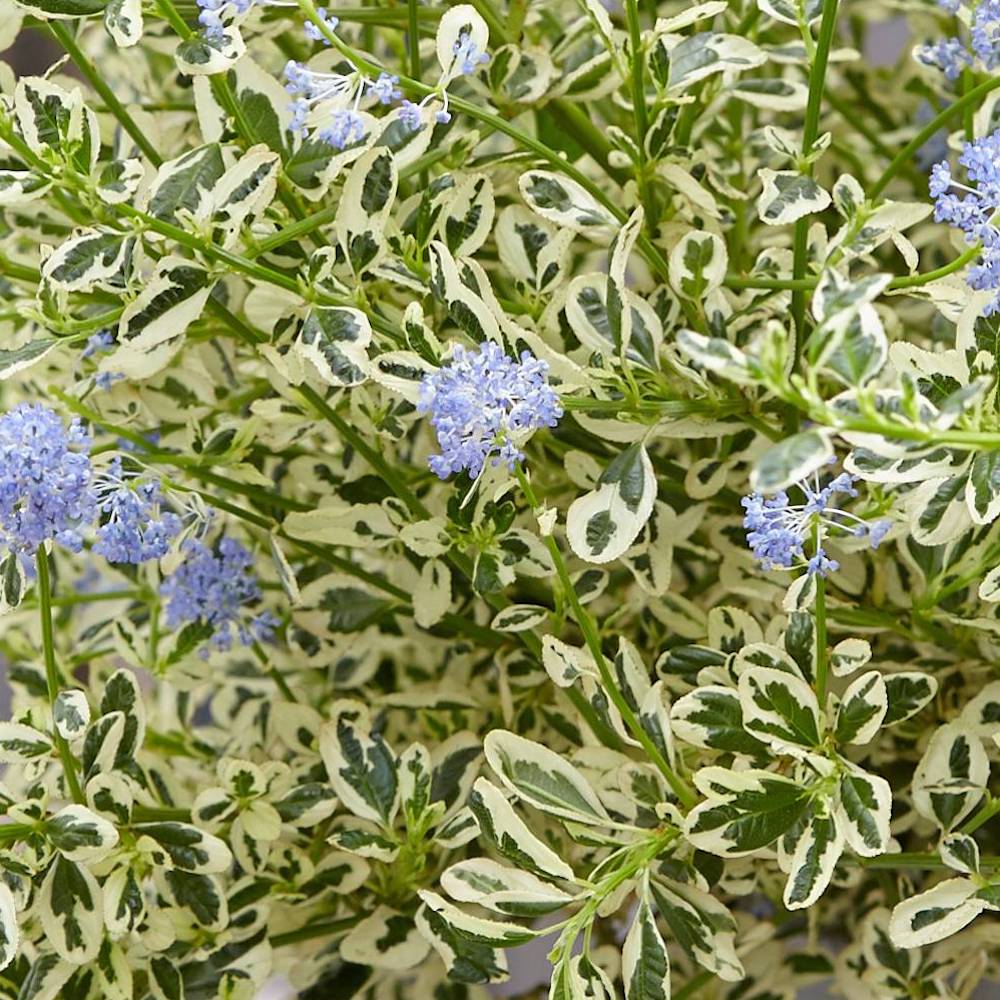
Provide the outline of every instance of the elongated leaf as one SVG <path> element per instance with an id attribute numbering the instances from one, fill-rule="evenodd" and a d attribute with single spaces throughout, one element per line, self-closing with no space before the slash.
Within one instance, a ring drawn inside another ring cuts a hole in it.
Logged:
<path id="1" fill-rule="evenodd" d="M 622 955 L 622 975 L 625 987 L 626 1000 L 670 1000 L 670 964 L 666 945 L 656 925 L 655 912 L 651 906 L 647 888 L 641 891 L 639 905 L 623 946 Z"/>
<path id="2" fill-rule="evenodd" d="M 567 511 L 567 537 L 574 552 L 587 561 L 602 564 L 618 558 L 631 546 L 652 512 L 657 490 L 653 468 L 644 446 L 637 443 L 629 447 L 615 458 L 602 473 L 594 491 L 576 499 Z"/>
<path id="3" fill-rule="evenodd" d="M 803 814 L 809 802 L 808 792 L 791 779 L 767 771 L 753 770 L 733 772 L 717 767 L 704 768 L 695 775 L 695 783 L 708 800 L 694 807 L 686 818 L 685 831 L 688 840 L 699 849 L 726 857 L 739 857 L 768 846 L 793 826 Z"/>
<path id="4" fill-rule="evenodd" d="M 870 741 L 882 726 L 888 707 L 887 689 L 882 675 L 877 671 L 869 671 L 857 678 L 846 690 L 838 708 L 834 729 L 837 741 L 862 745 Z"/>
<path id="5" fill-rule="evenodd" d="M 733 688 L 711 685 L 701 687 L 677 700 L 671 710 L 671 722 L 674 733 L 681 739 L 695 746 L 729 752 L 745 754 L 758 757 L 766 752 L 764 744 L 744 728 L 742 710 L 738 694 Z"/>
<path id="6" fill-rule="evenodd" d="M 609 817 L 596 794 L 577 770 L 560 756 L 542 745 L 503 730 L 495 730 L 486 737 L 484 747 L 487 761 L 503 783 L 528 803 L 553 815 L 583 823 L 601 823 Z"/>
<path id="7" fill-rule="evenodd" d="M 380 735 L 365 731 L 367 714 L 361 705 L 351 702 L 339 702 L 333 708 L 331 721 L 322 726 L 319 736 L 320 751 L 332 785 L 344 804 L 358 816 L 390 826 L 399 804 L 399 786 L 395 756 Z"/>
<path id="8" fill-rule="evenodd" d="M 892 796 L 891 788 L 885 779 L 850 765 L 841 778 L 839 800 L 841 825 L 849 847 L 861 856 L 872 857 L 887 852 L 889 842 Z"/>
<path id="9" fill-rule="evenodd" d="M 920 814 L 938 824 L 945 830 L 952 830 L 971 811 L 984 795 L 989 773 L 989 761 L 976 730 L 958 721 L 941 726 L 933 735 L 913 775 L 913 805 Z"/>
<path id="10" fill-rule="evenodd" d="M 784 892 L 784 904 L 789 909 L 798 909 L 810 907 L 822 894 L 828 885 L 833 874 L 834 867 L 841 854 L 844 843 L 844 834 L 834 812 L 821 812 L 817 808 L 810 817 L 803 833 L 799 838 L 791 863 L 791 868 Z"/>
<path id="11" fill-rule="evenodd" d="M 119 837 L 116 828 L 105 819 L 82 805 L 71 804 L 62 808 L 46 823 L 45 832 L 52 845 L 71 861 L 81 862 L 98 860 L 106 856 L 117 845 Z"/>
<path id="12" fill-rule="evenodd" d="M 483 777 L 475 781 L 469 802 L 482 834 L 500 854 L 520 868 L 545 876 L 569 880 L 573 878 L 573 869 L 549 847 L 534 835 L 514 810 L 500 789 Z"/>
<path id="13" fill-rule="evenodd" d="M 900 948 L 918 948 L 947 938 L 969 924 L 987 905 L 984 900 L 976 898 L 977 884 L 970 878 L 956 878 L 942 882 L 925 892 L 904 900 L 894 908 L 889 925 L 889 933 L 893 943 Z"/>
<path id="14" fill-rule="evenodd" d="M 69 860 L 61 854 L 56 854 L 41 885 L 39 900 L 39 915 L 49 943 L 64 960 L 74 965 L 80 965 L 94 960 L 99 950 L 103 928 L 100 885 L 88 869 Z"/>
<path id="15" fill-rule="evenodd" d="M 739 683 L 739 696 L 745 727 L 749 732 L 779 751 L 798 754 L 816 747 L 820 741 L 820 722 L 819 709 L 814 692 L 803 680 L 784 671 L 763 667 L 751 667 L 741 675 Z"/>

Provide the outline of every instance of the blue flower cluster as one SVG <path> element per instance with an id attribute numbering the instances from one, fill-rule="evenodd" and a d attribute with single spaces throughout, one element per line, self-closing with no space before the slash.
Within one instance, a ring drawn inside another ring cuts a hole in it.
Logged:
<path id="1" fill-rule="evenodd" d="M 403 98 L 398 86 L 399 78 L 384 71 L 374 81 L 360 73 L 326 73 L 310 69 L 300 62 L 291 59 L 285 67 L 286 90 L 297 98 L 291 104 L 293 131 L 305 133 L 309 116 L 320 105 L 328 102 L 333 105 L 326 121 L 316 132 L 316 137 L 341 151 L 365 140 L 365 123 L 360 113 L 362 99 L 373 98 L 383 107 L 400 100 L 400 121 L 413 132 L 422 128 L 422 111 L 431 101 L 441 100 L 443 106 L 435 112 L 435 120 L 442 125 L 451 121 L 447 91 L 442 85 L 418 104 Z M 467 32 L 462 34 L 453 47 L 459 72 L 468 76 L 490 60 L 488 53 L 482 52 Z M 308 39 L 329 45 L 329 40 L 315 23 L 306 21 L 305 30 Z M 339 23 L 336 17 L 327 15 L 326 8 L 318 8 L 319 16 L 332 33 Z M 220 9 L 227 0 L 198 0 L 200 5 L 217 4 Z"/>
<path id="2" fill-rule="evenodd" d="M 96 488 L 101 512 L 108 517 L 98 529 L 94 551 L 111 562 L 137 564 L 165 556 L 182 527 L 181 517 L 163 508 L 160 484 L 156 481 L 142 480 L 137 476 L 123 473 L 121 458 L 116 457 L 98 483 Z"/>
<path id="3" fill-rule="evenodd" d="M 190 539 L 184 543 L 185 560 L 161 585 L 160 594 L 166 600 L 165 613 L 167 627 L 174 629 L 186 624 L 203 624 L 212 629 L 209 641 L 211 648 L 222 651 L 230 649 L 235 638 L 243 645 L 250 645 L 255 641 L 268 641 L 278 620 L 269 612 L 263 612 L 251 618 L 246 616 L 243 605 L 259 601 L 261 593 L 257 578 L 252 570 L 253 558 L 250 552 L 233 538 L 223 537 L 217 544 L 214 551 L 198 540 Z M 209 653 L 208 647 L 202 647 L 199 654 L 206 658 Z"/>
<path id="4" fill-rule="evenodd" d="M 75 417 L 68 430 L 55 412 L 42 404 L 21 404 L 0 417 L 0 542 L 11 551 L 23 555 L 33 555 L 41 544 L 51 540 L 73 551 L 80 551 L 83 543 L 81 531 L 91 524 L 96 514 L 97 501 L 92 486 L 92 470 L 89 452 L 90 439 Z"/>
<path id="5" fill-rule="evenodd" d="M 297 98 L 289 105 L 292 112 L 291 130 L 305 133 L 309 117 L 316 108 L 324 103 L 334 105 L 327 113 L 326 123 L 316 131 L 316 137 L 340 151 L 365 140 L 365 122 L 360 113 L 362 101 L 369 98 L 386 107 L 403 96 L 398 86 L 399 78 L 383 71 L 375 81 L 360 74 L 325 73 L 313 70 L 292 59 L 284 67 L 285 89 Z M 418 105 L 408 100 L 401 100 L 400 121 L 413 132 L 422 127 L 421 109 L 438 95 L 432 93 Z M 450 121 L 451 117 L 447 110 L 447 92 L 442 92 L 444 107 L 436 113 L 436 119 L 440 124 Z"/>
<path id="6" fill-rule="evenodd" d="M 101 512 L 108 518 L 98 529 L 94 550 L 111 562 L 138 563 L 163 556 L 182 526 L 179 516 L 161 509 L 160 484 L 123 473 L 121 459 L 116 457 L 106 471 L 96 476 L 89 454 L 91 440 L 76 417 L 67 429 L 56 412 L 41 404 L 21 404 L 0 417 L 0 527 L 3 545 L 13 552 L 31 556 L 43 542 L 51 540 L 75 552 L 82 550 L 84 532 L 91 527 Z"/>
<path id="7" fill-rule="evenodd" d="M 956 181 L 947 160 L 940 162 L 931 169 L 930 192 L 935 199 L 935 219 L 960 229 L 970 245 L 982 245 L 978 263 L 970 269 L 967 278 L 969 286 L 976 290 L 995 290 L 997 294 L 984 310 L 986 316 L 1000 312 L 1000 234 L 994 218 L 1000 206 L 1000 129 L 989 136 L 965 143 L 959 161 L 973 187 Z"/>
<path id="8" fill-rule="evenodd" d="M 320 43 L 326 46 L 330 45 L 329 41 L 318 25 L 308 20 L 304 22 L 303 29 L 306 36 L 309 40 Z M 329 15 L 325 7 L 318 7 L 317 12 L 321 21 L 331 33 L 335 32 L 339 24 L 339 18 L 333 15 Z"/>
<path id="9" fill-rule="evenodd" d="M 518 362 L 507 356 L 498 344 L 486 341 L 476 352 L 456 347 L 450 364 L 426 376 L 421 385 L 418 410 L 429 414 L 442 453 L 429 458 L 430 469 L 442 479 L 466 469 L 473 479 L 483 471 L 487 458 L 493 455 L 492 464 L 506 463 L 510 470 L 524 456 L 519 446 L 536 428 L 556 426 L 563 412 L 558 396 L 547 382 L 548 365 L 525 351 Z"/>
<path id="10" fill-rule="evenodd" d="M 786 491 L 779 491 L 770 499 L 754 492 L 741 501 L 745 514 L 743 525 L 747 532 L 747 542 L 763 569 L 792 568 L 805 564 L 808 573 L 826 576 L 840 568 L 838 562 L 830 558 L 821 543 L 830 533 L 868 538 L 873 549 L 877 547 L 890 529 L 892 523 L 885 519 L 869 524 L 850 512 L 830 505 L 835 493 L 857 498 L 858 492 L 854 487 L 855 477 L 842 472 L 822 487 L 817 474 L 812 484 L 802 480 L 797 485 L 805 497 L 805 503 L 792 505 Z M 806 558 L 806 544 L 814 545 L 812 556 Z"/>
<path id="11" fill-rule="evenodd" d="M 205 40 L 215 46 L 221 45 L 225 39 L 225 24 L 222 16 L 227 7 L 231 7 L 234 14 L 246 14 L 254 4 L 254 0 L 197 0 L 197 4 L 200 10 L 198 20 L 203 29 Z"/>
<path id="12" fill-rule="evenodd" d="M 941 70 L 949 80 L 956 80 L 965 68 L 973 67 L 977 59 L 986 70 L 992 71 L 1000 65 L 1000 0 L 981 0 L 971 6 L 968 17 L 970 32 L 968 43 L 957 37 L 951 37 L 921 46 L 916 50 L 917 58 L 927 65 L 934 66 Z M 955 16 L 961 12 L 961 0 L 938 0 L 939 6 Z"/>
<path id="13" fill-rule="evenodd" d="M 465 75 L 472 74 L 481 66 L 489 62 L 489 54 L 480 51 L 478 47 L 467 32 L 463 32 L 453 46 L 453 50 L 458 60 L 460 72 Z"/>

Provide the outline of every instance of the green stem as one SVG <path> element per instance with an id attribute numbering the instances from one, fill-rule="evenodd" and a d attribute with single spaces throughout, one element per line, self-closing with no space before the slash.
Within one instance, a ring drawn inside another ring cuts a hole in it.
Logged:
<path id="1" fill-rule="evenodd" d="M 870 200 L 876 199 L 885 189 L 890 182 L 909 160 L 945 123 L 968 107 L 974 105 L 979 99 L 1000 86 L 1000 75 L 997 75 L 968 91 L 932 118 L 899 152 L 886 169 L 869 193 Z"/>
<path id="2" fill-rule="evenodd" d="M 828 675 L 827 634 L 827 623 L 825 597 L 825 579 L 822 575 L 816 574 L 815 620 L 816 632 L 815 638 L 816 646 L 816 673 L 815 680 L 817 698 L 821 711 L 825 703 Z"/>
<path id="3" fill-rule="evenodd" d="M 38 549 L 36 554 L 37 584 L 48 700 L 54 715 L 56 699 L 62 686 L 62 679 L 56 663 L 51 600 L 51 585 L 48 556 L 43 543 Z M 67 786 L 73 801 L 79 804 L 85 804 L 85 797 L 77 775 L 76 761 L 68 744 L 59 732 L 53 718 L 52 737 L 61 761 Z"/>
<path id="4" fill-rule="evenodd" d="M 809 155 L 818 136 L 828 60 L 837 21 L 838 0 L 824 0 L 819 34 L 816 50 L 809 77 L 809 92 L 803 132 L 802 151 L 803 157 Z M 793 280 L 801 280 L 806 274 L 810 217 L 806 216 L 796 221 L 793 242 Z M 798 288 L 793 291 L 791 311 L 795 332 L 795 359 L 800 356 L 804 340 L 806 292 Z M 812 167 L 810 163 L 804 170 L 807 175 L 812 175 Z"/>
<path id="5" fill-rule="evenodd" d="M 963 122 L 965 137 L 966 141 L 972 141 L 975 137 L 974 119 L 975 109 L 970 103 L 963 111 Z M 968 67 L 962 70 L 961 82 L 963 94 L 968 92 L 975 88 L 975 77 L 973 71 Z"/>
<path id="6" fill-rule="evenodd" d="M 986 803 L 961 827 L 961 833 L 970 834 L 982 826 L 1000 812 L 1000 797 L 995 798 L 988 798 Z"/>
<path id="7" fill-rule="evenodd" d="M 407 39 L 410 75 L 415 79 L 420 79 L 421 73 L 421 61 L 420 57 L 418 20 L 419 14 L 419 6 L 416 0 L 407 0 Z"/>
<path id="8" fill-rule="evenodd" d="M 960 270 L 975 259 L 981 251 L 981 247 L 977 245 L 969 248 L 948 264 L 928 272 L 897 277 L 892 279 L 889 285 L 890 289 L 917 287 L 927 284 Z M 727 275 L 724 284 L 728 287 L 736 289 L 811 290 L 818 284 L 818 278 L 791 279 L 760 277 L 742 277 L 738 275 Z"/>
<path id="9" fill-rule="evenodd" d="M 644 75 L 644 54 L 642 38 L 642 31 L 637 0 L 625 0 L 625 10 L 629 34 L 631 65 L 631 83 L 633 110 L 637 133 L 636 138 L 642 156 L 645 138 L 648 126 L 648 119 L 645 98 Z"/>
<path id="10" fill-rule="evenodd" d="M 190 810 L 186 809 L 170 807 L 150 807 L 138 805 L 133 807 L 132 822 L 137 824 L 161 822 L 190 822 L 191 816 Z"/>
<path id="11" fill-rule="evenodd" d="M 714 974 L 707 970 L 702 970 L 678 990 L 673 993 L 673 1000 L 688 1000 L 689 997 L 693 997 L 701 988 L 709 983 L 712 979 Z"/>
<path id="12" fill-rule="evenodd" d="M 330 423 L 345 441 L 361 455 L 382 477 L 413 514 L 425 519 L 431 516 L 428 509 L 381 454 L 377 451 L 360 435 L 314 390 L 309 386 L 304 384 L 297 389 L 310 407 Z"/>
<path id="13" fill-rule="evenodd" d="M 278 669 L 270 665 L 267 655 L 260 643 L 255 641 L 252 647 L 254 653 L 258 660 L 264 668 L 266 674 L 273 681 L 288 702 L 297 703 L 299 699 L 295 695 L 289 686 L 284 677 Z"/>
<path id="14" fill-rule="evenodd" d="M 594 620 L 580 602 L 561 551 L 555 539 L 551 534 L 546 534 L 544 541 L 552 557 L 560 583 L 600 674 L 603 686 L 633 735 L 641 744 L 651 760 L 661 772 L 680 802 L 687 808 L 691 808 L 697 801 L 693 791 L 677 774 L 648 734 L 619 688 L 603 653 L 600 636 Z M 519 464 L 516 469 L 516 475 L 524 497 L 533 511 L 539 511 L 540 504 L 522 468 Z"/>
<path id="15" fill-rule="evenodd" d="M 258 241 L 252 252 L 247 255 L 251 258 L 255 258 L 267 252 L 303 235 L 307 235 L 324 225 L 331 222 L 335 219 L 339 205 L 334 205 L 320 210 L 277 230 L 274 234 Z"/>
<path id="16" fill-rule="evenodd" d="M 640 201 L 644 210 L 647 231 L 655 237 L 658 224 L 658 220 L 653 215 L 653 207 L 650 200 L 646 172 L 645 140 L 648 128 L 648 117 L 645 96 L 644 71 L 644 52 L 642 31 L 637 0 L 626 0 L 625 9 L 629 35 L 631 93 L 639 161 L 636 168 Z"/>
<path id="17" fill-rule="evenodd" d="M 163 161 L 155 148 L 107 83 L 92 61 L 79 48 L 71 31 L 63 21 L 54 20 L 46 22 L 49 29 L 71 58 L 81 72 L 128 134 L 153 165 L 158 167 Z"/>

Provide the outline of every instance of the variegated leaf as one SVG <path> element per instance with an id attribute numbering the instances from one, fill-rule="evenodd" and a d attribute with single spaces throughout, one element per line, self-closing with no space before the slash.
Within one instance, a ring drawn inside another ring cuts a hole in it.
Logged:
<path id="1" fill-rule="evenodd" d="M 645 447 L 639 442 L 625 449 L 602 472 L 595 490 L 574 500 L 567 513 L 567 538 L 574 553 L 586 561 L 600 564 L 615 560 L 630 547 L 651 514 L 657 491 L 655 475 Z"/>
<path id="2" fill-rule="evenodd" d="M 545 812 L 576 822 L 587 824 L 599 824 L 608 819 L 608 814 L 595 793 L 580 773 L 560 755 L 540 744 L 503 730 L 495 730 L 487 735 L 484 745 L 487 761 L 503 783 L 526 802 Z"/>

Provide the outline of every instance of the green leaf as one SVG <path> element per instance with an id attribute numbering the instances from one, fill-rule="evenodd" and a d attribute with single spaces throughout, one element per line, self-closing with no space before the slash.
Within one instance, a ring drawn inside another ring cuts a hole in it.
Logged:
<path id="1" fill-rule="evenodd" d="M 984 795 L 989 775 L 989 761 L 978 734 L 974 728 L 959 720 L 942 726 L 934 733 L 914 773 L 912 785 L 913 804 L 918 813 L 948 831 L 957 826 L 972 810 Z"/>
<path id="2" fill-rule="evenodd" d="M 30 341 L 18 347 L 10 349 L 0 349 L 0 380 L 8 378 L 30 367 L 47 355 L 60 341 L 53 339 L 40 339 Z M 5 593 L 9 596 L 15 592 L 8 587 Z M 4 573 L 9 580 L 10 571 L 9 567 Z M 8 556 L 4 560 L 5 566 L 12 557 Z"/>
<path id="3" fill-rule="evenodd" d="M 26 725 L 9 721 L 1 721 L 0 726 L 0 763 L 9 764 L 21 764 L 46 755 L 52 752 L 52 744 L 49 736 L 34 728 Z"/>
<path id="4" fill-rule="evenodd" d="M 624 982 L 626 1000 L 670 1000 L 670 964 L 666 945 L 656 925 L 655 914 L 650 904 L 647 885 L 640 893 L 639 906 L 622 948 L 622 977 Z"/>
<path id="5" fill-rule="evenodd" d="M 487 761 L 504 784 L 528 803 L 555 816 L 587 824 L 600 824 L 608 819 L 608 815 L 596 794 L 579 772 L 561 756 L 544 746 L 505 730 L 495 730 L 487 735 L 484 746 Z"/>
<path id="6" fill-rule="evenodd" d="M 103 918 L 101 908 L 101 889 L 94 875 L 86 868 L 76 864 L 60 853 L 55 856 L 42 883 L 38 903 L 38 912 L 48 943 L 62 959 L 74 965 L 81 965 L 94 960 L 99 950 L 103 929 Z"/>
<path id="7" fill-rule="evenodd" d="M 224 841 L 189 824 L 171 821 L 136 825 L 133 829 L 138 834 L 152 838 L 164 850 L 164 862 L 168 861 L 174 868 L 187 872 L 202 874 L 220 873 L 227 871 L 232 863 L 232 854 Z"/>
<path id="8" fill-rule="evenodd" d="M 9 886 L 4 882 L 0 882 L 0 970 L 7 968 L 17 955 L 19 942 L 19 932 L 15 900 Z"/>
<path id="9" fill-rule="evenodd" d="M 505 915 L 532 918 L 544 915 L 566 907 L 573 899 L 569 894 L 530 873 L 506 866 L 485 858 L 473 858 L 450 866 L 441 876 L 441 885 L 452 898 L 461 902 L 472 903 Z"/>
<path id="10" fill-rule="evenodd" d="M 163 874 L 164 883 L 175 904 L 188 910 L 197 923 L 208 930 L 220 931 L 227 926 L 229 919 L 228 907 L 226 897 L 218 880 L 212 875 L 193 873 L 178 869 L 168 869 Z"/>
<path id="11" fill-rule="evenodd" d="M 49 18 L 64 19 L 87 17 L 101 12 L 104 8 L 107 0 L 17 0 L 18 4 L 32 11 L 39 12 Z"/>
<path id="12" fill-rule="evenodd" d="M 619 454 L 601 474 L 595 490 L 574 500 L 567 513 L 567 539 L 575 554 L 588 561 L 601 564 L 618 558 L 630 547 L 651 515 L 657 491 L 656 478 L 648 455 L 642 443 L 634 443 Z"/>
<path id="13" fill-rule="evenodd" d="M 955 878 L 940 883 L 927 891 L 903 900 L 893 910 L 889 925 L 889 933 L 893 944 L 901 948 L 919 948 L 942 940 L 956 933 L 969 924 L 987 905 L 986 901 L 976 898 L 978 884 L 970 878 Z"/>
<path id="14" fill-rule="evenodd" d="M 539 170 L 531 170 L 520 175 L 519 186 L 522 196 L 530 209 L 546 220 L 597 240 L 609 236 L 609 231 L 617 228 L 614 218 L 601 204 L 578 183 L 561 175 Z"/>
<path id="15" fill-rule="evenodd" d="M 746 974 L 735 948 L 736 922 L 726 907 L 706 891 L 691 884 L 661 879 L 651 885 L 657 908 L 669 926 L 671 939 L 681 946 L 692 959 L 727 982 L 739 982 Z"/>
<path id="16" fill-rule="evenodd" d="M 741 36 L 706 32 L 701 32 L 685 37 L 670 50 L 668 89 L 675 92 L 681 92 L 689 89 L 698 82 L 715 73 L 740 71 L 762 65 L 767 59 L 766 54 L 754 44 Z"/>
<path id="17" fill-rule="evenodd" d="M 504 857 L 521 869 L 539 874 L 546 877 L 570 880 L 574 877 L 572 868 L 536 836 L 518 816 L 500 789 L 483 777 L 475 781 L 469 803 L 478 823 L 482 836 Z"/>
<path id="18" fill-rule="evenodd" d="M 676 245 L 670 256 L 670 281 L 676 292 L 693 301 L 702 301 L 711 292 L 721 286 L 728 264 L 728 253 L 724 241 L 714 233 L 693 231 L 686 234 Z"/>
<path id="19" fill-rule="evenodd" d="M 198 147 L 174 159 L 164 162 L 159 168 L 148 195 L 147 212 L 159 219 L 170 222 L 178 222 L 177 212 L 182 209 L 194 214 L 225 172 L 225 167 L 220 146 L 216 142 Z"/>
<path id="20" fill-rule="evenodd" d="M 843 850 L 844 836 L 835 814 L 821 812 L 826 803 L 818 802 L 797 842 L 784 892 L 783 901 L 788 910 L 808 908 L 816 902 L 825 890 L 832 877 L 835 865 Z"/>
<path id="21" fill-rule="evenodd" d="M 84 735 L 85 730 L 90 721 L 90 708 L 86 693 L 77 689 L 65 689 L 58 692 L 53 707 L 53 720 L 61 736 L 68 741 L 74 740 Z"/>
<path id="22" fill-rule="evenodd" d="M 695 746 L 727 752 L 740 753 L 755 757 L 764 757 L 767 751 L 764 744 L 745 730 L 739 697 L 734 689 L 713 685 L 705 685 L 676 700 L 671 710 L 671 725 L 676 736 Z"/>
<path id="23" fill-rule="evenodd" d="M 991 524 L 1000 514 L 1000 451 L 990 451 L 977 453 L 972 462 L 966 488 L 966 498 L 973 521 L 977 524 Z"/>
<path id="24" fill-rule="evenodd" d="M 107 855 L 118 843 L 118 832 L 111 823 L 82 805 L 71 804 L 64 807 L 45 823 L 45 834 L 50 843 L 70 861 L 89 862 L 99 860 Z"/>
<path id="25" fill-rule="evenodd" d="M 790 436 L 767 450 L 759 460 L 751 475 L 751 485 L 756 492 L 769 493 L 784 489 L 825 466 L 835 454 L 828 435 L 819 430 L 810 430 Z"/>
<path id="26" fill-rule="evenodd" d="M 361 818 L 373 820 L 390 828 L 399 804 L 399 781 L 395 756 L 380 734 L 367 731 L 367 710 L 357 702 L 342 701 L 334 704 L 331 713 L 332 719 L 321 727 L 319 737 L 320 752 L 332 785 L 345 806 Z"/>
<path id="27" fill-rule="evenodd" d="M 784 671 L 765 667 L 751 667 L 743 672 L 739 681 L 739 697 L 746 729 L 778 751 L 796 754 L 817 747 L 820 741 L 819 709 L 814 692 L 802 679 Z"/>
<path id="28" fill-rule="evenodd" d="M 763 183 L 763 190 L 757 202 L 758 216 L 765 224 L 775 226 L 788 225 L 808 215 L 822 211 L 830 205 L 831 197 L 812 177 L 793 171 L 775 171 L 765 168 L 757 172 Z"/>
<path id="29" fill-rule="evenodd" d="M 865 673 L 852 682 L 844 694 L 838 707 L 834 730 L 838 742 L 862 745 L 870 741 L 882 726 L 888 708 L 887 689 L 881 673 L 873 670 Z"/>
<path id="30" fill-rule="evenodd" d="M 340 943 L 339 953 L 345 961 L 378 969 L 392 970 L 398 972 L 418 966 L 427 955 L 431 944 L 418 931 L 413 916 L 404 914 L 385 906 L 381 906 L 354 927 Z"/>
<path id="31" fill-rule="evenodd" d="M 769 846 L 798 822 L 809 802 L 809 792 L 791 779 L 770 772 L 752 769 L 738 772 L 716 767 L 704 768 L 695 775 L 695 785 L 708 797 L 688 814 L 685 824 L 686 837 L 696 848 L 725 857 L 739 857 Z"/>
<path id="32" fill-rule="evenodd" d="M 340 388 L 361 384 L 366 378 L 368 363 L 367 349 L 372 340 L 372 330 L 367 316 L 360 310 L 342 307 L 314 307 L 307 315 L 295 343 L 297 353 L 313 365 L 321 380 L 329 386 Z"/>
<path id="33" fill-rule="evenodd" d="M 443 915 L 425 903 L 416 913 L 416 923 L 421 932 L 439 954 L 447 969 L 449 978 L 460 983 L 483 984 L 502 981 L 508 976 L 505 953 L 489 945 L 459 934 Z"/>

